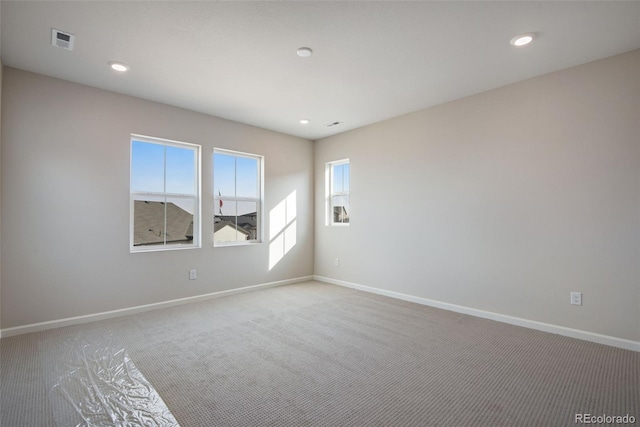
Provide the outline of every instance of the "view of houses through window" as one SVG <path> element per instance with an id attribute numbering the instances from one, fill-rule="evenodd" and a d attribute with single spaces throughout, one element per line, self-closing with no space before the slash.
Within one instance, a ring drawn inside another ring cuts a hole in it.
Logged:
<path id="1" fill-rule="evenodd" d="M 141 251 L 185 247 L 200 247 L 199 218 L 199 182 L 200 146 L 190 144 L 132 135 L 131 142 L 131 164 L 130 199 L 131 219 L 130 241 L 131 251 Z"/>
<path id="2" fill-rule="evenodd" d="M 348 159 L 327 163 L 330 183 L 329 203 L 330 207 L 329 213 L 330 217 L 330 223 L 333 225 L 348 225 L 350 213 L 350 197 L 349 193 L 350 181 L 350 164 Z"/>
<path id="3" fill-rule="evenodd" d="M 213 157 L 214 183 L 214 245 L 235 244 L 260 241 L 261 184 L 261 170 L 263 161 L 261 156 L 219 149 L 215 149 Z"/>

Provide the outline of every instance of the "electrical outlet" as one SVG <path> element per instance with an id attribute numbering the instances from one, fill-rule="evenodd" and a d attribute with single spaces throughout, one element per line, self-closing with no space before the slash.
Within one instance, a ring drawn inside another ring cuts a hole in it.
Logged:
<path id="1" fill-rule="evenodd" d="M 197 273 L 195 269 L 191 269 L 193 270 L 189 270 L 189 280 L 196 280 L 197 276 Z"/>
<path id="2" fill-rule="evenodd" d="M 571 302 L 570 300 L 571 305 L 576 305 L 581 306 L 582 304 L 582 293 L 580 292 L 571 292 Z"/>
<path id="3" fill-rule="evenodd" d="M 339 258 L 335 258 L 334 262 L 334 266 L 338 267 L 339 265 L 340 267 L 340 260 Z"/>

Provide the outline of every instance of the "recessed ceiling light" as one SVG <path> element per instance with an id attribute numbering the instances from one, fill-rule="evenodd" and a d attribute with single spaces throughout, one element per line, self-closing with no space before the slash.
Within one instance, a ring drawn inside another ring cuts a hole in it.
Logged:
<path id="1" fill-rule="evenodd" d="M 301 124 L 305 125 L 310 123 L 311 122 L 307 119 L 302 119 L 298 122 Z"/>
<path id="2" fill-rule="evenodd" d="M 311 56 L 313 52 L 311 48 L 306 47 L 302 47 L 297 50 L 297 55 L 304 58 L 309 57 Z"/>
<path id="3" fill-rule="evenodd" d="M 111 68 L 112 69 L 119 72 L 125 72 L 129 70 L 129 66 L 121 62 L 115 61 L 110 61 L 109 64 Z"/>
<path id="4" fill-rule="evenodd" d="M 529 44 L 533 41 L 537 34 L 533 33 L 525 33 L 527 34 L 522 34 L 515 37 L 511 39 L 510 44 L 517 47 L 521 47 Z"/>

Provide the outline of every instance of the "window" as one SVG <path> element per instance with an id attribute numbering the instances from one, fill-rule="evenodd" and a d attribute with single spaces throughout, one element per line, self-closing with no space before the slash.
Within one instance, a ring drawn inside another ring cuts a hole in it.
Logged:
<path id="1" fill-rule="evenodd" d="M 328 202 L 329 210 L 327 214 L 329 219 L 328 223 L 332 225 L 348 225 L 350 213 L 350 197 L 349 193 L 350 179 L 350 166 L 349 159 L 327 163 L 327 172 L 329 183 L 329 193 Z"/>
<path id="2" fill-rule="evenodd" d="M 132 135 L 131 140 L 130 205 L 130 248 L 131 252 L 200 247 L 200 146 L 154 138 Z"/>
<path id="3" fill-rule="evenodd" d="M 214 181 L 214 246 L 234 245 L 261 242 L 262 181 L 263 157 L 255 155 L 218 149 L 214 149 L 213 161 Z"/>

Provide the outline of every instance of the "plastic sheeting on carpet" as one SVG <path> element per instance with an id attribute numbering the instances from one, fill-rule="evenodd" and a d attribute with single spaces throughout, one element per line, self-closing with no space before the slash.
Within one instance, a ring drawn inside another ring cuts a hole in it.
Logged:
<path id="1" fill-rule="evenodd" d="M 91 334 L 83 333 L 62 341 L 52 340 L 39 343 L 41 361 L 47 377 L 47 385 L 53 416 L 57 426 L 96 427 L 118 426 L 179 427 L 177 422 L 160 396 L 139 370 L 124 349 L 112 335 L 95 332 Z"/>

